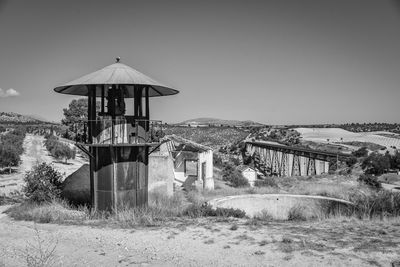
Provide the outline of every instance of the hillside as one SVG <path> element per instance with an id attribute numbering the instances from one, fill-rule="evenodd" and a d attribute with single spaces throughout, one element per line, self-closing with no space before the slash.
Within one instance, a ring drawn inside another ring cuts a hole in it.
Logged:
<path id="1" fill-rule="evenodd" d="M 177 124 L 176 125 L 205 125 L 221 126 L 221 125 L 225 126 L 238 127 L 259 126 L 263 125 L 262 124 L 249 120 L 242 121 L 238 120 L 226 120 L 215 118 L 195 118 L 197 119 L 193 119 L 187 120 Z"/>
<path id="2" fill-rule="evenodd" d="M 186 127 L 173 126 L 169 126 L 163 131 L 168 135 L 174 134 L 193 141 L 200 144 L 208 146 L 216 150 L 222 147 L 229 147 L 233 144 L 237 143 L 244 140 L 249 134 L 249 132 L 243 129 L 224 127 Z"/>
<path id="3" fill-rule="evenodd" d="M 17 124 L 22 123 L 20 124 L 33 123 L 48 123 L 48 122 L 42 119 L 39 119 L 33 116 L 29 115 L 22 115 L 17 113 L 11 112 L 0 112 L 0 124 Z"/>

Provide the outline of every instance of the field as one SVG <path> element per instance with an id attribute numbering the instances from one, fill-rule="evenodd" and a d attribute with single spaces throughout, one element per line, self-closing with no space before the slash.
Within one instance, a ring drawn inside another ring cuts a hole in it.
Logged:
<path id="1" fill-rule="evenodd" d="M 219 149 L 221 147 L 229 147 L 233 144 L 241 141 L 245 139 L 249 134 L 249 132 L 245 130 L 237 128 L 225 127 L 196 127 L 198 128 L 190 127 L 168 126 L 164 131 L 166 135 L 174 134 L 193 141 L 200 144 L 208 146 L 215 150 Z"/>
<path id="2" fill-rule="evenodd" d="M 379 135 L 374 133 L 366 132 L 353 133 L 339 128 L 296 128 L 295 130 L 299 132 L 303 140 L 306 140 L 323 143 L 359 142 L 374 143 L 386 147 L 388 151 L 392 152 L 394 151 L 393 147 L 400 148 L 400 139 L 386 136 L 382 136 L 382 131 Z"/>

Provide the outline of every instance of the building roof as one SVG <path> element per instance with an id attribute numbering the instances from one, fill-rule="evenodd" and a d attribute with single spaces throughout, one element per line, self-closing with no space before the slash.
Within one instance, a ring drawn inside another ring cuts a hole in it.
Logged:
<path id="1" fill-rule="evenodd" d="M 169 135 L 164 137 L 164 138 L 174 142 L 174 149 L 177 151 L 184 151 L 201 152 L 212 151 L 212 148 L 197 143 L 179 136 L 173 135 Z"/>
<path id="2" fill-rule="evenodd" d="M 139 85 L 148 86 L 149 90 L 149 97 L 171 95 L 179 93 L 179 91 L 162 84 L 136 70 L 126 65 L 121 63 L 117 59 L 117 63 L 112 64 L 101 69 L 64 84 L 57 87 L 53 90 L 59 93 L 75 95 L 87 96 L 89 85 L 122 85 L 125 90 L 126 97 L 130 98 L 134 97 L 134 86 Z M 101 97 L 101 86 L 96 87 L 96 96 Z M 105 90 L 105 95 L 107 95 L 107 90 Z"/>
<path id="3" fill-rule="evenodd" d="M 248 169 L 249 169 L 256 172 L 257 171 L 253 168 L 249 166 L 245 165 L 239 165 L 237 168 L 238 170 L 242 172 Z"/>

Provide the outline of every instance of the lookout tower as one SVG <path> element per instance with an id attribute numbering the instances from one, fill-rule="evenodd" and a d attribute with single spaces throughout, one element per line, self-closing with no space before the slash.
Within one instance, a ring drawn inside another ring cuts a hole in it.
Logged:
<path id="1" fill-rule="evenodd" d="M 150 120 L 149 97 L 173 95 L 180 92 L 154 80 L 130 67 L 121 63 L 118 57 L 116 63 L 55 88 L 54 90 L 59 93 L 82 96 L 87 96 L 88 102 L 88 109 L 87 120 L 77 121 L 75 128 L 77 132 L 76 146 L 89 155 L 90 161 L 90 182 L 92 207 L 98 210 L 115 210 L 123 206 L 133 207 L 147 204 L 148 196 L 148 155 L 159 145 L 162 134 L 162 122 Z M 127 109 L 133 114 L 128 115 Z"/>

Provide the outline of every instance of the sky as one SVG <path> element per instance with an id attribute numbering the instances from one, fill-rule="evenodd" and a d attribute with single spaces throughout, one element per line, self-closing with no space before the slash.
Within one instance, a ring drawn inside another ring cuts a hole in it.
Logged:
<path id="1" fill-rule="evenodd" d="M 54 87 L 114 63 L 117 56 L 121 56 L 121 62 L 151 77 L 180 91 L 178 95 L 154 98 L 150 102 L 151 118 L 173 123 L 200 117 L 256 121 L 267 124 L 307 124 L 363 122 L 400 122 L 400 1 L 383 0 L 221 1 L 173 1 L 70 1 L 40 1 L 0 0 L 0 110 L 40 116 L 53 121 L 61 121 L 62 111 L 76 97 L 55 93 Z"/>

